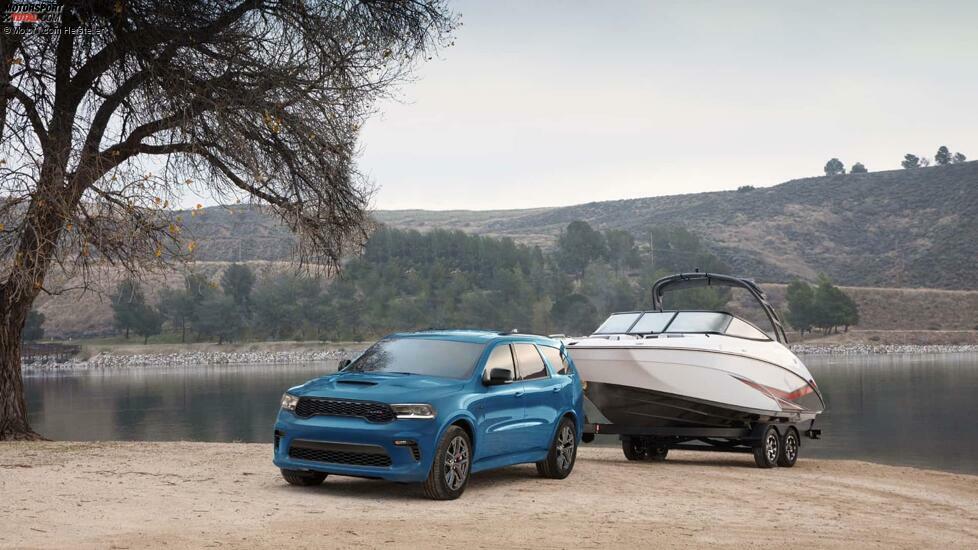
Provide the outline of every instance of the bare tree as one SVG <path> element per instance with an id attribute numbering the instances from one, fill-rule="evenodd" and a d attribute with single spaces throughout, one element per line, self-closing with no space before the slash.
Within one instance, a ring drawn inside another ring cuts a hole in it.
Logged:
<path id="1" fill-rule="evenodd" d="M 196 244 L 180 238 L 180 221 L 169 210 L 187 188 L 224 202 L 251 201 L 275 212 L 298 236 L 299 260 L 335 267 L 342 253 L 365 238 L 369 189 L 354 164 L 357 132 L 376 99 L 409 74 L 415 62 L 449 39 L 456 21 L 440 0 L 68 0 L 42 14 L 40 23 L 11 23 L 9 0 L 0 0 L 3 30 L 0 40 L 0 325 L 0 440 L 38 437 L 29 427 L 23 394 L 20 361 L 21 331 L 37 294 L 59 291 L 44 284 L 53 271 L 83 283 L 105 265 L 131 273 L 160 268 L 191 251 Z"/>

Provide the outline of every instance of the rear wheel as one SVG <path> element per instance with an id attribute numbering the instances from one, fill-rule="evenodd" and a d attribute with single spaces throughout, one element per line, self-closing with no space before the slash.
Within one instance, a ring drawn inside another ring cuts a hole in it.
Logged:
<path id="1" fill-rule="evenodd" d="M 425 495 L 431 499 L 440 500 L 450 500 L 458 498 L 464 491 L 469 478 L 471 459 L 471 442 L 465 430 L 455 424 L 447 428 L 437 446 L 429 474 L 423 485 Z"/>
<path id="2" fill-rule="evenodd" d="M 786 431 L 782 443 L 780 453 L 778 457 L 777 464 L 783 467 L 790 467 L 794 466 L 797 460 L 800 446 L 800 439 L 798 431 L 793 426 Z"/>
<path id="3" fill-rule="evenodd" d="M 776 428 L 772 425 L 768 425 L 763 432 L 761 439 L 753 448 L 753 453 L 756 465 L 761 468 L 772 468 L 777 465 L 781 447 L 781 439 Z"/>
<path id="4" fill-rule="evenodd" d="M 281 469 L 281 474 L 285 481 L 292 485 L 299 486 L 314 486 L 322 484 L 327 477 L 327 473 L 306 471 Z"/>
<path id="5" fill-rule="evenodd" d="M 565 417 L 559 424 L 546 459 L 535 464 L 540 475 L 553 479 L 564 479 L 571 473 L 576 459 L 577 444 L 575 423 L 569 418 Z"/>

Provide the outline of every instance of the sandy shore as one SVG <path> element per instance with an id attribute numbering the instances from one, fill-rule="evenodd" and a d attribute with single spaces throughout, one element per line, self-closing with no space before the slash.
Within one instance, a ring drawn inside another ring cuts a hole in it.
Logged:
<path id="1" fill-rule="evenodd" d="M 296 488 L 285 485 L 270 462 L 269 445 L 178 443 L 0 443 L 0 547 L 129 548 L 384 547 L 407 548 L 440 547 L 477 548 L 728 547 L 788 548 L 799 547 L 871 548 L 978 547 L 978 477 L 848 461 L 800 460 L 794 469 L 758 470 L 749 456 L 675 452 L 666 463 L 628 463 L 617 449 L 584 447 L 573 475 L 563 482 L 537 478 L 533 466 L 522 466 L 476 475 L 459 502 L 424 501 L 417 486 L 331 476 L 321 488 Z"/>

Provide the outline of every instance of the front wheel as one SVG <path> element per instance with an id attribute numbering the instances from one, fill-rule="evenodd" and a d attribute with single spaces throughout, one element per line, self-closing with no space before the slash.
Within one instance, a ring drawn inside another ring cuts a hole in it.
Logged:
<path id="1" fill-rule="evenodd" d="M 468 434 L 460 426 L 452 425 L 447 428 L 437 446 L 429 474 L 423 485 L 425 495 L 429 498 L 437 500 L 450 500 L 457 499 L 464 491 L 469 478 L 471 459 L 471 444 Z"/>
<path id="2" fill-rule="evenodd" d="M 756 465 L 761 468 L 774 468 L 778 463 L 778 459 L 781 452 L 781 439 L 776 428 L 770 424 L 764 429 L 760 442 L 754 445 L 753 452 Z"/>
<path id="3" fill-rule="evenodd" d="M 577 444 L 575 423 L 569 418 L 565 417 L 559 424 L 546 459 L 536 463 L 538 473 L 544 477 L 555 479 L 564 479 L 571 473 L 576 459 Z"/>
<path id="4" fill-rule="evenodd" d="M 281 469 L 281 475 L 285 481 L 292 485 L 299 486 L 314 486 L 322 484 L 327 477 L 327 473 L 308 471 Z"/>

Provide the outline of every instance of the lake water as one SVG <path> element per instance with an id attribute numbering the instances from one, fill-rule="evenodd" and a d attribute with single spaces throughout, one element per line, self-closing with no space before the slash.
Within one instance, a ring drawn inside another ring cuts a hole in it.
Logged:
<path id="1" fill-rule="evenodd" d="M 175 440 L 269 442 L 280 396 L 286 388 L 335 369 L 334 363 L 296 366 L 226 366 L 105 371 L 83 371 L 67 374 L 31 374 L 24 379 L 33 428 L 50 438 L 60 440 Z M 802 457 L 849 458 L 978 474 L 978 353 L 904 356 L 819 356 L 803 358 L 813 373 L 828 402 L 828 411 L 819 417 L 818 424 L 823 430 L 823 440 L 803 442 Z"/>

